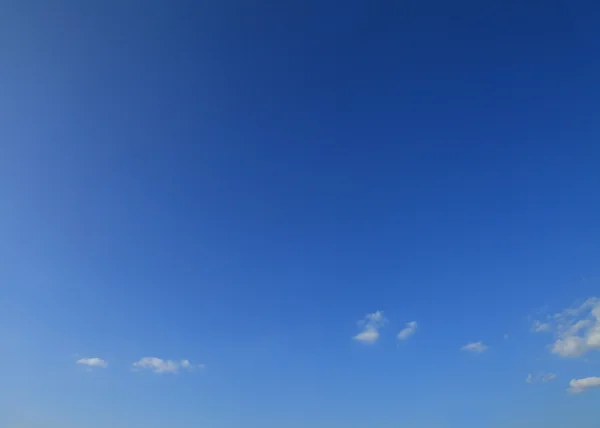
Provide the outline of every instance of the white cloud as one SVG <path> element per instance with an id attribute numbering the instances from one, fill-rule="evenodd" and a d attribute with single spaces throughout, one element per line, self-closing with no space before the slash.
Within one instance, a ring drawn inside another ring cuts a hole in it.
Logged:
<path id="1" fill-rule="evenodd" d="M 568 328 L 566 334 L 568 336 L 572 336 L 578 334 L 579 332 L 580 331 L 589 327 L 592 325 L 592 320 L 588 319 L 584 319 L 586 320 L 580 320 L 578 321 L 573 325 Z"/>
<path id="2" fill-rule="evenodd" d="M 83 365 L 90 367 L 99 368 L 105 368 L 109 365 L 108 364 L 105 360 L 98 358 L 83 358 L 76 361 L 76 364 Z"/>
<path id="3" fill-rule="evenodd" d="M 358 322 L 360 323 L 367 322 L 381 324 L 386 322 L 386 320 L 384 316 L 383 311 L 377 311 L 374 313 L 365 315 L 365 320 L 361 321 Z"/>
<path id="4" fill-rule="evenodd" d="M 178 373 L 180 369 L 191 370 L 197 368 L 204 368 L 203 364 L 193 365 L 187 360 L 176 361 L 172 360 L 164 360 L 154 357 L 145 357 L 132 364 L 135 369 L 146 369 L 151 370 L 155 373 Z"/>
<path id="5" fill-rule="evenodd" d="M 563 357 L 578 357 L 584 354 L 587 349 L 585 341 L 583 338 L 576 336 L 568 336 L 563 339 L 557 339 L 551 348 L 552 352 L 559 355 Z"/>
<path id="6" fill-rule="evenodd" d="M 462 347 L 461 350 L 466 351 L 474 352 L 477 353 L 481 353 L 487 350 L 488 348 L 487 346 L 480 341 L 481 342 L 478 342 L 470 343 Z"/>
<path id="7" fill-rule="evenodd" d="M 572 379 L 570 382 L 570 386 L 568 390 L 570 393 L 575 394 L 583 393 L 589 389 L 596 388 L 600 387 L 600 377 L 587 377 L 589 378 L 577 379 Z"/>
<path id="8" fill-rule="evenodd" d="M 597 323 L 594 327 L 589 330 L 588 329 L 587 338 L 587 345 L 591 348 L 596 349 L 600 348 L 600 322 L 597 322 Z M 598 318 L 600 321 L 600 316 L 596 315 Z"/>
<path id="9" fill-rule="evenodd" d="M 368 328 L 353 337 L 355 341 L 356 340 L 362 343 L 369 344 L 371 344 L 378 340 L 378 339 L 380 335 L 377 329 L 368 329 Z"/>
<path id="10" fill-rule="evenodd" d="M 358 324 L 362 329 L 362 331 L 353 337 L 353 339 L 364 344 L 372 344 L 377 341 L 380 335 L 378 330 L 388 321 L 384 316 L 383 311 L 378 311 L 366 315 L 364 319 L 359 321 Z"/>
<path id="11" fill-rule="evenodd" d="M 529 373 L 526 379 L 527 384 L 528 383 L 538 383 L 536 382 L 546 383 L 550 382 L 556 379 L 557 375 L 553 373 L 540 373 L 535 376 L 535 377 L 530 374 Z"/>
<path id="12" fill-rule="evenodd" d="M 535 320 L 531 330 L 534 332 L 545 332 L 550 331 L 551 327 L 552 326 L 548 323 L 544 323 L 538 320 Z"/>
<path id="13" fill-rule="evenodd" d="M 556 379 L 557 375 L 553 373 L 543 373 L 545 374 L 541 374 L 540 378 L 541 382 L 545 383 L 550 382 Z"/>
<path id="14" fill-rule="evenodd" d="M 555 333 L 555 342 L 550 346 L 551 352 L 560 356 L 574 358 L 580 357 L 593 350 L 600 350 L 600 299 L 593 297 L 580 304 L 566 309 L 554 315 L 548 316 L 548 324 L 552 323 L 552 328 Z"/>
<path id="15" fill-rule="evenodd" d="M 397 336 L 399 340 L 405 340 L 407 339 L 415 333 L 418 325 L 416 321 L 412 321 L 407 323 L 405 328 L 400 331 Z"/>

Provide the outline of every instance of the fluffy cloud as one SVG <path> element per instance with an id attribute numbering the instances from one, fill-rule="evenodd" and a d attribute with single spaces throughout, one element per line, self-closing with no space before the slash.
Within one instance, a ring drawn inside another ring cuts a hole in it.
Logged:
<path id="1" fill-rule="evenodd" d="M 549 315 L 546 323 L 540 323 L 539 326 L 544 325 L 548 325 L 548 330 L 552 330 L 555 335 L 555 341 L 550 345 L 551 352 L 563 357 L 577 358 L 593 350 L 600 350 L 600 299 L 593 297 L 580 304 L 566 309 L 554 315 Z"/>
<path id="2" fill-rule="evenodd" d="M 380 335 L 378 330 L 376 329 L 365 329 L 365 330 L 359 333 L 352 338 L 357 341 L 367 344 L 371 344 L 378 340 L 378 339 Z"/>
<path id="3" fill-rule="evenodd" d="M 570 382 L 570 386 L 568 390 L 570 393 L 575 394 L 583 393 L 589 389 L 596 388 L 600 387 L 600 377 L 587 377 L 589 378 L 577 379 L 572 379 Z"/>
<path id="4" fill-rule="evenodd" d="M 100 368 L 106 368 L 108 364 L 105 360 L 98 358 L 84 358 L 76 361 L 76 364 L 80 365 L 84 365 L 89 367 Z"/>
<path id="5" fill-rule="evenodd" d="M 528 374 L 526 381 L 528 383 L 537 383 L 535 382 L 547 383 L 552 381 L 556 379 L 557 375 L 553 373 L 540 373 L 534 377 L 532 374 Z"/>
<path id="6" fill-rule="evenodd" d="M 416 321 L 412 321 L 407 323 L 405 328 L 400 331 L 397 336 L 399 340 L 405 340 L 407 339 L 415 333 L 417 328 L 417 323 Z"/>
<path id="7" fill-rule="evenodd" d="M 586 342 L 583 338 L 576 336 L 568 336 L 561 339 L 557 339 L 551 347 L 552 352 L 559 355 L 563 357 L 578 357 L 584 354 L 587 350 Z"/>
<path id="8" fill-rule="evenodd" d="M 478 342 L 470 343 L 462 347 L 461 350 L 466 351 L 478 353 L 482 353 L 488 349 L 488 347 L 480 341 Z"/>
<path id="9" fill-rule="evenodd" d="M 204 368 L 203 364 L 193 365 L 187 360 L 176 361 L 172 360 L 164 360 L 154 357 L 145 357 L 132 364 L 135 369 L 147 369 L 159 374 L 164 373 L 178 373 L 180 369 L 188 370 L 192 370 L 195 368 Z"/>
<path id="10" fill-rule="evenodd" d="M 363 330 L 353 337 L 353 339 L 364 344 L 372 344 L 378 340 L 379 336 L 379 330 L 387 321 L 383 314 L 383 311 L 379 311 L 366 315 L 364 319 L 358 322 L 359 327 Z"/>

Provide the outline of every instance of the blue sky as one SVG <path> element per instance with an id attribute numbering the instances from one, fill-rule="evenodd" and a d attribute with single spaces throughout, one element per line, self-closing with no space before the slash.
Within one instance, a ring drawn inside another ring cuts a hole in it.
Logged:
<path id="1" fill-rule="evenodd" d="M 529 428 L 596 427 L 597 415 L 591 410 L 600 397 L 600 320 L 600 226 L 600 55 L 600 6 L 594 2 L 286 2 L 74 2 L 0 1 L 0 339 L 0 426 L 10 428 L 300 427 Z"/>

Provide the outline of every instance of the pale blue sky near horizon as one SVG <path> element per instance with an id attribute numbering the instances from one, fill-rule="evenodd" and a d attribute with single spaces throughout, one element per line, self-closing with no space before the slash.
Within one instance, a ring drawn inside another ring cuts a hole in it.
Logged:
<path id="1" fill-rule="evenodd" d="M 591 1 L 397 2 L 185 2 L 0 0 L 0 409 L 0 427 L 15 428 L 188 428 L 405 427 L 424 428 L 595 428 L 599 388 L 568 394 L 570 380 L 600 377 L 600 352 L 592 338 L 600 320 L 584 311 L 569 319 L 564 311 L 600 294 L 600 29 L 600 4 Z M 567 337 L 588 341 L 578 349 L 556 347 Z M 107 367 L 75 364 L 85 358 L 102 358 Z M 588 330 L 563 332 L 581 318 Z M 549 323 L 548 331 L 534 332 L 535 322 Z M 414 334 L 397 335 L 412 321 Z M 188 370 L 182 360 L 205 366 Z"/>

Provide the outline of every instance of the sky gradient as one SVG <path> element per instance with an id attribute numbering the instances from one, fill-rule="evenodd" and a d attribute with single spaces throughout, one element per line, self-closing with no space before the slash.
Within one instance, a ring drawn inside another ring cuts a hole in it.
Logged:
<path id="1" fill-rule="evenodd" d="M 600 380 L 600 240 L 600 3 L 591 1 L 395 2 L 266 2 L 66 1 L 0 0 L 0 399 L 0 426 L 10 428 L 239 428 L 393 428 L 596 428 Z"/>

